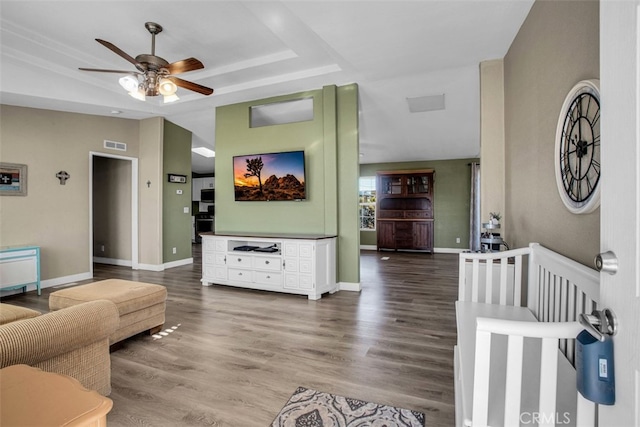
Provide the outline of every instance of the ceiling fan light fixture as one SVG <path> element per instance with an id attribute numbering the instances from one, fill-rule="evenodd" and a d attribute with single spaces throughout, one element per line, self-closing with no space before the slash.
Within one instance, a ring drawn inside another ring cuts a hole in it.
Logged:
<path id="1" fill-rule="evenodd" d="M 135 89 L 137 90 L 131 91 L 130 90 L 129 95 L 136 99 L 141 101 L 145 101 L 146 99 L 146 97 L 144 91 L 140 89 Z"/>
<path id="2" fill-rule="evenodd" d="M 139 83 L 137 78 L 133 75 L 125 75 L 119 79 L 119 84 L 128 92 L 133 92 L 138 90 L 138 87 Z"/>
<path id="3" fill-rule="evenodd" d="M 159 81 L 158 89 L 159 93 L 165 96 L 170 96 L 175 94 L 177 90 L 177 85 L 172 81 L 168 79 L 164 78 Z M 166 99 L 165 102 L 167 102 Z"/>
<path id="4" fill-rule="evenodd" d="M 164 103 L 170 103 L 179 100 L 179 97 L 175 94 L 171 95 L 164 95 Z"/>

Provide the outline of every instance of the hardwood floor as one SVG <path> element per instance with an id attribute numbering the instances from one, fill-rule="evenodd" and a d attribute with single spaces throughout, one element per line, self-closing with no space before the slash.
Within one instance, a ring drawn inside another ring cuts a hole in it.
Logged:
<path id="1" fill-rule="evenodd" d="M 161 339 L 142 334 L 125 341 L 120 349 L 112 353 L 112 395 L 114 406 L 108 417 L 108 426 L 164 426 L 201 425 L 245 427 L 268 426 L 296 388 L 301 386 L 350 397 L 425 412 L 427 426 L 454 426 L 453 349 L 456 340 L 454 302 L 457 296 L 457 255 L 363 251 L 361 258 L 361 293 L 342 291 L 311 302 L 305 297 L 220 286 L 204 287 L 200 285 L 200 246 L 194 245 L 194 264 L 160 272 L 134 271 L 128 268 L 95 264 L 94 281 L 110 278 L 122 278 L 166 285 L 168 292 L 165 329 L 176 328 Z M 39 298 L 35 292 L 3 298 L 4 302 L 48 311 L 48 295 L 56 288 L 46 288 Z"/>

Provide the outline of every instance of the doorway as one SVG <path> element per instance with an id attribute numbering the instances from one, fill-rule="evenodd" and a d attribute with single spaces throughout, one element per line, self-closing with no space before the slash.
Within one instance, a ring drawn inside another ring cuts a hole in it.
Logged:
<path id="1" fill-rule="evenodd" d="M 89 193 L 89 232 L 90 239 L 89 246 L 90 272 L 93 277 L 93 263 L 97 262 L 131 267 L 138 270 L 138 159 L 105 153 L 90 152 Z"/>

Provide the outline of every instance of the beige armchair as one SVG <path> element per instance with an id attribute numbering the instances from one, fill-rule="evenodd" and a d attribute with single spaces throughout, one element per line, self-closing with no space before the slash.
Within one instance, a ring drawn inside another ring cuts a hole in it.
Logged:
<path id="1" fill-rule="evenodd" d="M 25 364 L 47 371 L 67 375 L 76 379 L 86 388 L 97 391 L 106 397 L 111 391 L 111 369 L 109 347 L 109 337 L 119 326 L 119 315 L 117 307 L 112 301 L 100 300 L 81 304 L 35 317 L 16 321 L 0 325 L 0 368 L 17 364 Z"/>

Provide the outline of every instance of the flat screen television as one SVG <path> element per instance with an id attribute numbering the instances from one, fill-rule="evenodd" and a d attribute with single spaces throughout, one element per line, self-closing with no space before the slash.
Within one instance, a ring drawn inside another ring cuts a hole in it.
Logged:
<path id="1" fill-rule="evenodd" d="M 295 151 L 259 154 L 237 156 L 233 157 L 235 201 L 297 201 L 306 199 L 306 184 L 304 151 Z"/>

